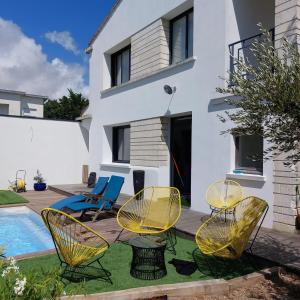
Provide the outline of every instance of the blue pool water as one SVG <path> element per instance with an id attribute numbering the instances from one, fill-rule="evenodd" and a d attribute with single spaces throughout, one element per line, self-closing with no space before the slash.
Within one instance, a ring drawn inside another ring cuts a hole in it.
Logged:
<path id="1" fill-rule="evenodd" d="M 5 247 L 5 256 L 12 256 L 47 250 L 55 248 L 54 247 L 51 237 L 40 216 L 25 206 L 18 207 L 0 208 L 0 245 Z"/>

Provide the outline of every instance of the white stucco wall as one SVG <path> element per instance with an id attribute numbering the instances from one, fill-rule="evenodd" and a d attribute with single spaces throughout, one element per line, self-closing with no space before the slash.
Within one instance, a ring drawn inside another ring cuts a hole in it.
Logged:
<path id="1" fill-rule="evenodd" d="M 20 116 L 21 112 L 21 106 L 19 97 L 14 97 L 14 96 L 7 99 L 7 97 L 4 98 L 3 95 L 1 98 L 1 92 L 0 94 L 0 104 L 4 104 L 9 106 L 8 109 L 8 113 L 9 115 L 13 115 Z"/>
<path id="2" fill-rule="evenodd" d="M 225 76 L 229 65 L 229 57 L 228 44 L 253 34 L 257 33 L 256 25 L 260 20 L 269 28 L 274 27 L 271 10 L 275 1 L 269 0 L 261 1 L 257 0 L 251 1 L 251 14 L 246 19 L 245 15 L 249 9 L 249 0 L 198 0 L 194 1 L 172 0 L 132 0 L 122 2 L 93 44 L 93 51 L 90 58 L 90 105 L 88 113 L 93 116 L 90 128 L 90 154 L 89 159 L 90 169 L 100 174 L 123 174 L 126 179 L 122 192 L 133 193 L 132 178 L 132 167 L 112 164 L 111 145 L 111 139 L 104 127 L 121 124 L 125 124 L 131 121 L 162 116 L 174 116 L 188 113 L 192 114 L 192 205 L 191 209 L 207 213 L 211 211 L 205 200 L 205 192 L 209 184 L 224 177 L 234 169 L 234 152 L 232 136 L 219 134 L 224 129 L 224 125 L 217 117 L 226 107 L 214 89 L 225 84 L 218 76 Z M 106 53 L 117 45 L 121 45 L 137 32 L 162 16 L 172 18 L 189 7 L 194 4 L 194 59 L 184 64 L 119 88 L 103 93 L 99 92 L 108 87 L 109 75 Z M 266 182 L 240 180 L 248 195 L 257 195 L 267 200 L 272 208 L 273 194 L 272 163 L 264 163 L 264 174 Z M 170 185 L 170 169 L 169 162 L 167 167 L 153 168 L 134 168 L 146 169 L 146 184 Z M 162 90 L 165 83 L 177 88 L 168 112 L 170 97 Z M 271 210 L 263 226 L 271 227 L 273 216 Z"/>
<path id="3" fill-rule="evenodd" d="M 87 164 L 88 158 L 88 148 L 79 122 L 54 121 L 38 119 L 9 117 L 0 116 L 0 138 L 1 142 L 0 153 L 0 189 L 6 189 L 9 184 L 7 179 L 12 180 L 15 176 L 17 169 L 25 169 L 27 172 L 27 189 L 33 189 L 33 178 L 38 168 L 46 180 L 47 184 L 56 184 L 81 183 L 82 177 L 82 165 Z"/>
<path id="4" fill-rule="evenodd" d="M 21 115 L 24 116 L 38 117 L 41 118 L 44 116 L 44 100 L 42 99 L 26 96 L 27 97 L 23 97 L 21 101 Z"/>

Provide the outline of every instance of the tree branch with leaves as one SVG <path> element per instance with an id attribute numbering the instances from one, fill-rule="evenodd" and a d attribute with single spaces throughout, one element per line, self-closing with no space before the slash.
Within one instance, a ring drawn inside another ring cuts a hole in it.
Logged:
<path id="1" fill-rule="evenodd" d="M 264 158 L 269 159 L 277 155 L 282 153 L 286 154 L 287 165 L 294 166 L 300 159 L 300 56 L 297 47 L 286 39 L 282 39 L 282 47 L 279 49 L 275 49 L 271 33 L 264 29 L 259 24 L 262 35 L 254 41 L 250 49 L 251 53 L 255 58 L 255 65 L 246 58 L 235 59 L 236 68 L 229 73 L 225 88 L 217 88 L 217 92 L 235 97 L 228 97 L 225 101 L 236 110 L 227 111 L 219 117 L 222 122 L 233 121 L 236 126 L 225 131 L 232 134 L 245 135 L 251 135 L 256 134 L 262 136 L 269 146 L 264 151 Z"/>
<path id="2" fill-rule="evenodd" d="M 82 112 L 88 107 L 89 100 L 84 97 L 81 93 L 76 93 L 69 89 L 68 88 L 69 96 L 64 96 L 56 100 L 52 100 L 50 99 L 45 103 L 44 108 L 44 114 L 45 118 L 60 120 L 74 120 L 78 117 L 80 117 Z"/>

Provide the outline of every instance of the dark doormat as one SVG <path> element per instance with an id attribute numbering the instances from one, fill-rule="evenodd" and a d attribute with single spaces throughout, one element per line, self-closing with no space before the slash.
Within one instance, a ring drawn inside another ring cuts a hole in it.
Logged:
<path id="1" fill-rule="evenodd" d="M 176 268 L 176 272 L 179 274 L 188 276 L 193 274 L 197 269 L 197 266 L 195 262 L 191 261 L 187 261 L 173 258 L 170 262 L 169 260 L 169 264 L 171 264 Z"/>

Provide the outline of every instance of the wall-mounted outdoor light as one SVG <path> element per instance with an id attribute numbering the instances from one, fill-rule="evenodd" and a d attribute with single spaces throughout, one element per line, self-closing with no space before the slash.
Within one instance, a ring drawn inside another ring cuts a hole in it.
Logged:
<path id="1" fill-rule="evenodd" d="M 176 88 L 174 85 L 173 89 L 170 85 L 164 85 L 164 90 L 167 94 L 171 95 L 175 93 L 176 92 Z"/>

